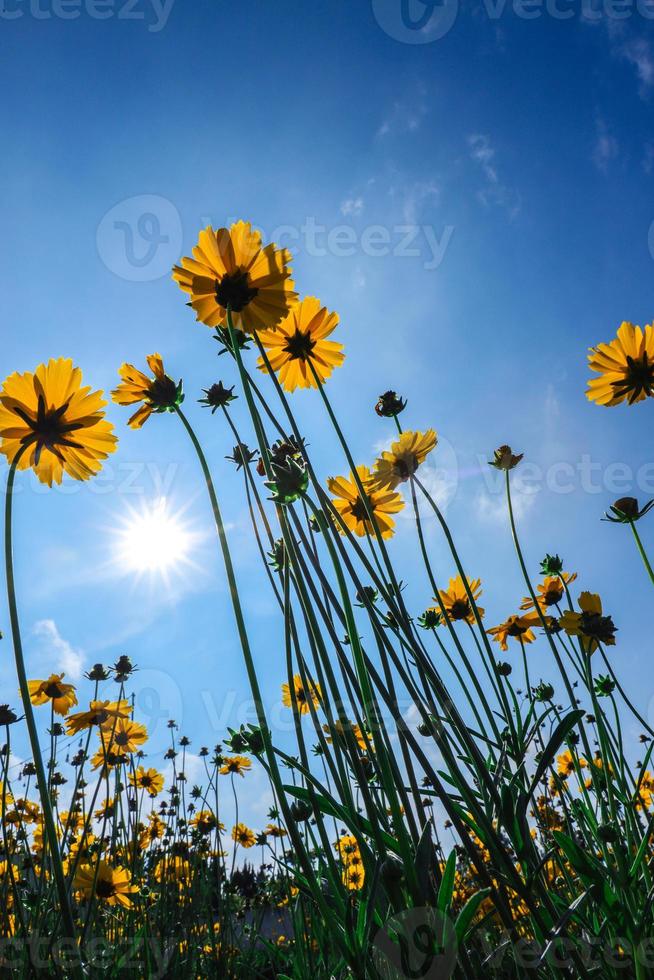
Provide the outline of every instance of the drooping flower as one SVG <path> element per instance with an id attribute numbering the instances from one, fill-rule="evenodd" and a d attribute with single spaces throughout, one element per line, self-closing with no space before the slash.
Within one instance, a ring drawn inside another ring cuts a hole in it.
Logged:
<path id="1" fill-rule="evenodd" d="M 295 674 L 293 678 L 293 688 L 297 704 L 297 708 L 300 714 L 307 714 L 310 710 L 310 700 L 313 704 L 314 708 L 318 708 L 321 702 L 322 694 L 320 686 L 316 683 L 310 680 L 306 688 L 300 674 Z M 293 703 L 290 686 L 287 682 L 282 685 L 282 703 L 287 707 L 291 708 Z"/>
<path id="2" fill-rule="evenodd" d="M 362 499 L 352 473 L 349 479 L 343 477 L 329 478 L 327 487 L 335 496 L 331 503 L 341 516 L 346 526 L 359 537 L 375 533 L 370 517 L 371 512 L 383 538 L 389 538 L 393 536 L 395 523 L 391 515 L 398 513 L 404 506 L 404 501 L 399 493 L 376 487 L 368 467 L 361 465 L 356 469 L 367 500 Z"/>
<path id="3" fill-rule="evenodd" d="M 600 643 L 607 645 L 615 645 L 615 634 L 617 630 L 610 616 L 602 615 L 602 603 L 599 595 L 585 591 L 580 594 L 579 603 L 581 612 L 566 610 L 560 618 L 559 623 L 562 628 L 568 635 L 580 637 L 581 642 L 585 652 L 590 654 L 594 652 Z"/>
<path id="4" fill-rule="evenodd" d="M 516 467 L 523 458 L 523 454 L 514 454 L 510 446 L 506 445 L 502 445 L 498 449 L 494 450 L 494 457 L 492 461 L 489 461 L 489 465 L 501 470 L 508 471 Z"/>
<path id="5" fill-rule="evenodd" d="M 164 779 L 163 775 L 153 768 L 146 769 L 140 766 L 134 772 L 129 774 L 129 782 L 134 788 L 146 790 L 150 797 L 156 797 L 163 789 L 164 783 Z"/>
<path id="6" fill-rule="evenodd" d="M 252 830 L 242 823 L 238 823 L 233 827 L 231 835 L 233 841 L 237 843 L 241 846 L 247 849 L 255 845 L 256 841 L 256 836 Z"/>
<path id="7" fill-rule="evenodd" d="M 146 356 L 146 362 L 155 377 L 151 378 L 131 364 L 123 363 L 118 372 L 122 380 L 120 385 L 110 393 L 115 403 L 125 406 L 141 403 L 139 409 L 129 418 L 128 425 L 135 429 L 141 428 L 153 413 L 172 412 L 184 399 L 182 381 L 174 382 L 165 372 L 161 354 L 156 353 Z"/>
<path id="8" fill-rule="evenodd" d="M 316 297 L 306 297 L 291 308 L 287 316 L 272 330 L 260 331 L 258 336 L 266 351 L 270 366 L 279 375 L 279 380 L 285 390 L 291 392 L 298 388 L 314 388 L 318 385 L 311 366 L 322 384 L 344 360 L 343 345 L 327 339 L 339 323 L 338 313 L 328 311 Z M 267 368 L 264 359 L 260 356 L 257 367 L 267 374 Z"/>
<path id="9" fill-rule="evenodd" d="M 589 380 L 586 395 L 589 400 L 603 406 L 614 406 L 626 400 L 630 405 L 654 395 L 654 325 L 647 325 L 642 329 L 625 320 L 618 329 L 616 338 L 608 343 L 602 343 L 590 349 L 588 360 L 590 369 L 600 376 Z"/>
<path id="10" fill-rule="evenodd" d="M 127 869 L 120 867 L 114 868 L 102 859 L 97 868 L 92 865 L 85 865 L 79 868 L 75 876 L 74 887 L 82 893 L 87 900 L 93 896 L 110 906 L 120 905 L 124 908 L 130 908 L 132 904 L 132 896 L 138 892 L 138 887 L 131 885 L 131 874 Z"/>
<path id="11" fill-rule="evenodd" d="M 450 578 L 448 590 L 439 590 L 440 598 L 448 618 L 453 621 L 465 621 L 472 625 L 475 621 L 475 615 L 461 577 Z M 476 604 L 478 599 L 482 592 L 480 579 L 468 580 L 470 592 Z M 485 610 L 477 605 L 479 616 L 483 617 Z M 446 620 L 442 620 L 443 626 Z"/>
<path id="12" fill-rule="evenodd" d="M 51 702 L 54 712 L 62 716 L 67 715 L 70 708 L 78 703 L 74 686 L 63 682 L 64 673 L 59 674 L 51 674 L 47 680 L 34 680 L 28 681 L 28 685 L 31 703 L 36 706 L 42 705 Z"/>
<path id="13" fill-rule="evenodd" d="M 92 392 L 90 387 L 82 387 L 82 372 L 69 360 L 61 358 L 39 366 L 34 373 L 15 373 L 7 377 L 0 391 L 0 450 L 11 465 L 17 460 L 17 469 L 32 468 L 41 482 L 46 484 L 61 483 L 64 473 L 78 480 L 87 480 L 99 472 L 103 461 L 115 450 L 117 442 L 112 424 L 106 421 L 102 408 L 107 404 L 100 391 Z"/>
<path id="14" fill-rule="evenodd" d="M 532 643 L 537 638 L 533 631 L 534 627 L 540 625 L 540 617 L 535 613 L 529 613 L 524 615 L 511 615 L 501 624 L 486 631 L 492 636 L 493 640 L 498 642 L 502 651 L 508 651 L 508 638 L 513 638 L 524 643 Z"/>
<path id="15" fill-rule="evenodd" d="M 239 221 L 229 228 L 214 230 L 210 225 L 200 232 L 197 246 L 193 250 L 193 257 L 182 257 L 180 266 L 174 266 L 173 277 L 182 290 L 189 294 L 191 307 L 195 310 L 197 319 L 210 327 L 224 327 L 227 322 L 227 308 L 231 311 L 234 327 L 247 333 L 273 328 L 285 317 L 291 306 L 297 299 L 290 270 L 291 255 L 287 249 L 278 249 L 273 243 L 263 247 L 260 233 L 252 229 L 250 222 Z"/>
<path id="16" fill-rule="evenodd" d="M 570 585 L 577 577 L 576 573 L 568 573 L 562 572 L 557 575 L 549 575 L 545 577 L 544 581 L 536 586 L 536 598 L 538 606 L 543 610 L 547 609 L 550 606 L 560 603 L 565 593 L 565 585 Z M 525 597 L 522 602 L 520 608 L 524 610 L 534 609 L 535 604 L 531 597 Z"/>
<path id="17" fill-rule="evenodd" d="M 384 451 L 374 465 L 373 478 L 376 485 L 383 489 L 395 490 L 398 485 L 409 480 L 437 444 L 437 436 L 434 430 L 430 429 L 424 433 L 407 431 L 401 434 L 400 438 L 392 443 L 390 451 Z"/>

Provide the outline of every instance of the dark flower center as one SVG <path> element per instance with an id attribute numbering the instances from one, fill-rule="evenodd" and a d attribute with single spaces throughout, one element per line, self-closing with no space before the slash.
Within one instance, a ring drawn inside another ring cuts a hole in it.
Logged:
<path id="1" fill-rule="evenodd" d="M 25 410 L 16 405 L 13 410 L 32 432 L 21 439 L 23 445 L 29 445 L 36 444 L 36 462 L 38 463 L 42 449 L 46 448 L 61 458 L 58 447 L 63 446 L 79 448 L 78 444 L 67 438 L 68 434 L 84 426 L 84 419 L 73 423 L 65 421 L 65 414 L 69 406 L 69 402 L 56 409 L 47 409 L 43 395 L 39 395 L 36 418 L 32 418 Z"/>
<path id="2" fill-rule="evenodd" d="M 145 775 L 143 775 L 140 780 L 140 783 L 143 788 L 146 788 L 152 785 L 152 777 Z"/>
<path id="3" fill-rule="evenodd" d="M 516 622 L 512 622 L 508 627 L 506 631 L 507 635 L 513 637 L 517 637 L 523 635 L 527 631 L 528 627 L 525 627 Z"/>
<path id="4" fill-rule="evenodd" d="M 556 604 L 561 600 L 563 593 L 563 588 L 561 588 L 554 586 L 547 589 L 543 594 L 543 600 L 546 606 Z"/>
<path id="5" fill-rule="evenodd" d="M 654 394 L 654 362 L 649 361 L 647 352 L 643 352 L 641 359 L 635 360 L 630 356 L 626 357 L 627 365 L 624 379 L 612 383 L 617 396 L 622 396 L 628 395 L 630 404 L 643 392 L 649 396 Z"/>
<path id="6" fill-rule="evenodd" d="M 598 613 L 590 612 L 582 612 L 580 627 L 583 634 L 599 642 L 612 643 L 617 628 L 615 626 L 610 616 L 604 616 Z"/>
<path id="7" fill-rule="evenodd" d="M 114 739 L 115 743 L 120 746 L 124 746 L 128 745 L 129 741 L 129 734 L 123 731 L 115 734 Z"/>
<path id="8" fill-rule="evenodd" d="M 368 508 L 362 498 L 359 496 L 356 501 L 352 504 L 351 511 L 352 515 L 358 520 L 364 522 L 370 520 Z"/>
<path id="9" fill-rule="evenodd" d="M 455 620 L 467 618 L 470 614 L 470 605 L 468 599 L 458 599 L 453 602 L 451 606 L 450 613 L 451 618 Z"/>
<path id="10" fill-rule="evenodd" d="M 403 481 L 405 481 L 416 472 L 418 465 L 417 460 L 414 454 L 410 454 L 409 456 L 396 457 L 393 464 L 393 468 L 397 476 Z"/>
<path id="11" fill-rule="evenodd" d="M 294 334 L 288 340 L 283 350 L 290 355 L 291 359 L 295 359 L 308 360 L 316 344 L 309 334 L 296 329 Z"/>
<path id="12" fill-rule="evenodd" d="M 96 886 L 96 893 L 99 898 L 106 899 L 110 898 L 116 894 L 116 888 L 112 881 L 99 877 Z"/>
<path id="13" fill-rule="evenodd" d="M 44 692 L 46 696 L 52 699 L 56 699 L 63 696 L 63 692 L 60 686 L 57 682 L 53 682 L 44 687 Z"/>
<path id="14" fill-rule="evenodd" d="M 177 402 L 178 398 L 178 390 L 177 386 L 173 380 L 166 376 L 162 379 L 156 378 L 150 385 L 148 392 L 148 400 L 153 406 L 166 408 L 174 406 Z"/>
<path id="15" fill-rule="evenodd" d="M 258 288 L 251 286 L 248 273 L 241 271 L 224 275 L 221 280 L 216 282 L 216 299 L 219 305 L 226 309 L 229 307 L 233 312 L 241 312 L 258 294 Z"/>

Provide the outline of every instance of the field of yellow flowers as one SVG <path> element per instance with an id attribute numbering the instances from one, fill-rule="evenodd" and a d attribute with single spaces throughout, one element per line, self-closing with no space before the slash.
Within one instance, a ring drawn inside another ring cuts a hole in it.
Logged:
<path id="1" fill-rule="evenodd" d="M 61 357 L 5 380 L 0 395 L 0 449 L 8 464 L 4 530 L 8 611 L 20 698 L 1 705 L 0 973 L 2 977 L 311 978 L 654 977 L 654 762 L 654 731 L 633 705 L 612 665 L 617 627 L 599 595 L 584 590 L 584 569 L 569 569 L 556 553 L 535 564 L 523 548 L 512 505 L 511 474 L 524 457 L 505 444 L 489 453 L 489 464 L 504 476 L 507 511 L 524 595 L 508 599 L 505 622 L 486 622 L 480 583 L 463 564 L 452 531 L 421 477 L 421 465 L 439 448 L 436 430 L 404 428 L 406 401 L 393 390 L 381 393 L 375 409 L 397 437 L 377 460 L 356 461 L 327 392 L 329 378 L 344 360 L 336 313 L 295 290 L 288 251 L 264 242 L 246 221 L 225 229 L 206 228 L 172 274 L 192 310 L 237 368 L 238 391 L 219 382 L 205 390 L 201 405 L 223 415 L 232 435 L 255 538 L 285 633 L 282 699 L 295 724 L 293 755 L 276 744 L 265 708 L 250 634 L 211 467 L 185 408 L 183 386 L 158 352 L 121 367 L 112 400 L 130 410 L 128 425 L 140 430 L 154 413 L 168 413 L 186 431 L 211 508 L 258 723 L 227 731 L 220 745 L 200 748 L 205 779 L 190 787 L 184 769 L 188 740 L 170 724 L 171 786 L 147 761 L 148 731 L 135 715 L 129 686 L 136 666 L 127 656 L 91 668 L 82 691 L 59 674 L 31 677 L 23 655 L 13 563 L 12 515 L 16 482 L 31 469 L 44 485 L 94 478 L 118 445 L 101 393 L 84 386 L 80 369 Z M 631 405 L 654 395 L 654 327 L 623 322 L 614 339 L 591 350 L 588 398 L 600 406 Z M 343 473 L 323 481 L 292 403 L 296 388 L 314 388 L 342 450 Z M 225 794 L 237 799 L 253 767 L 264 768 L 275 800 L 266 826 L 254 827 L 220 822 Z M 394 567 L 387 545 L 402 509 L 411 511 L 419 561 L 412 570 Z M 654 504 L 622 497 L 606 517 L 627 527 L 653 585 L 654 574 L 637 524 Z M 435 518 L 449 549 L 451 570 L 435 570 L 422 525 L 426 513 Z M 33 757 L 16 773 L 9 764 L 14 729 L 26 725 Z M 406 608 L 402 575 L 423 577 L 427 608 Z M 533 643 L 552 659 L 560 676 L 556 687 L 534 675 Z M 642 759 L 630 766 L 622 735 L 627 716 L 641 731 Z M 251 430 L 240 433 L 229 409 L 237 395 L 247 403 Z M 78 749 L 66 757 L 60 742 L 72 736 Z"/>

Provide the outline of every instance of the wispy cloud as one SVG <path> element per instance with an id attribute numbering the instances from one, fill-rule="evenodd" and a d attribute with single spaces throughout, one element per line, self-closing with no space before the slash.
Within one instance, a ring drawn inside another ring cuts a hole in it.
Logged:
<path id="1" fill-rule="evenodd" d="M 39 620 L 34 626 L 31 634 L 41 642 L 39 648 L 36 652 L 39 660 L 43 662 L 45 669 L 50 672 L 63 672 L 72 679 L 77 679 L 81 677 L 84 664 L 84 654 L 72 646 L 60 633 L 55 621 L 51 619 Z"/>
<path id="2" fill-rule="evenodd" d="M 606 122 L 602 117 L 597 117 L 596 122 L 596 135 L 595 142 L 592 153 L 592 158 L 593 162 L 599 171 L 605 174 L 608 173 L 611 162 L 617 158 L 619 151 L 619 147 L 617 141 L 610 132 Z"/>
<path id="3" fill-rule="evenodd" d="M 377 130 L 376 135 L 378 140 L 397 132 L 415 132 L 419 130 L 428 112 L 428 105 L 426 97 L 426 87 L 420 83 L 410 98 L 394 101 Z"/>
<path id="4" fill-rule="evenodd" d="M 496 150 L 487 134 L 479 133 L 474 133 L 468 136 L 468 142 L 470 157 L 479 167 L 484 179 L 484 185 L 478 192 L 478 197 L 482 204 L 487 207 L 496 206 L 505 209 L 511 218 L 515 217 L 520 209 L 521 203 L 519 194 L 507 186 L 500 178 L 496 161 Z"/>
<path id="5" fill-rule="evenodd" d="M 474 507 L 478 519 L 487 523 L 505 526 L 508 522 L 508 515 L 506 498 L 503 493 L 494 494 L 487 491 L 480 491 L 475 500 Z M 534 504 L 536 497 L 536 493 L 514 492 L 512 496 L 512 504 L 515 517 L 519 520 L 527 516 Z"/>
<path id="6" fill-rule="evenodd" d="M 347 198 L 341 203 L 340 208 L 341 213 L 345 216 L 352 216 L 356 217 L 362 213 L 364 206 L 364 202 L 363 197 L 359 196 L 357 197 Z"/>

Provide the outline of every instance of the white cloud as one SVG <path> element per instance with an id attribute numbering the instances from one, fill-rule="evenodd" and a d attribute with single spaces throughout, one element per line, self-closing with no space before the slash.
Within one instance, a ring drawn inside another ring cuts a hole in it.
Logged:
<path id="1" fill-rule="evenodd" d="M 496 163 L 496 150 L 487 134 L 475 133 L 468 136 L 468 142 L 470 157 L 479 167 L 484 178 L 484 185 L 478 192 L 478 198 L 485 207 L 497 206 L 506 210 L 512 219 L 520 210 L 521 203 L 519 194 L 507 186 L 501 181 Z"/>
<path id="2" fill-rule="evenodd" d="M 345 199 L 340 206 L 341 213 L 345 216 L 357 216 L 361 214 L 364 206 L 363 197 L 359 196 L 358 197 Z"/>
<path id="3" fill-rule="evenodd" d="M 475 513 L 480 520 L 490 524 L 507 525 L 509 520 L 506 496 L 502 493 L 492 494 L 486 491 L 480 491 L 475 500 Z M 512 495 L 512 503 L 514 515 L 517 522 L 527 515 L 534 505 L 536 497 L 536 493 L 520 493 L 513 490 Z"/>
<path id="4" fill-rule="evenodd" d="M 639 38 L 631 38 L 622 45 L 620 50 L 621 56 L 635 68 L 643 96 L 654 84 L 654 60 L 650 43 L 644 38 Z"/>
<path id="5" fill-rule="evenodd" d="M 48 672 L 63 672 L 72 679 L 77 679 L 81 678 L 84 659 L 82 652 L 76 649 L 66 640 L 60 634 L 56 624 L 51 618 L 36 622 L 31 633 L 42 642 L 37 654 Z"/>
<path id="6" fill-rule="evenodd" d="M 596 121 L 596 139 L 592 154 L 592 158 L 595 165 L 600 172 L 604 173 L 608 172 L 609 164 L 618 156 L 619 148 L 617 142 L 610 132 L 606 123 L 603 119 L 598 117 Z"/>

